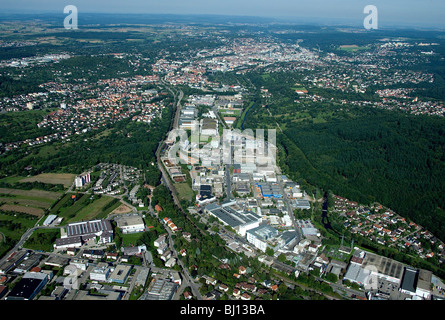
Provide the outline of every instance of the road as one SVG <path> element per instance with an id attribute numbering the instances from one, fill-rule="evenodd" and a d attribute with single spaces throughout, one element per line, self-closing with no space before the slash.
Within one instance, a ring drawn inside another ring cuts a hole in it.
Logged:
<path id="1" fill-rule="evenodd" d="M 48 227 L 42 227 L 36 226 L 34 227 L 29 229 L 24 233 L 20 239 L 13 248 L 0 259 L 0 265 L 3 264 L 12 253 L 18 251 L 32 234 L 36 229 L 43 228 L 50 228 Z"/>
<path id="2" fill-rule="evenodd" d="M 161 180 L 164 185 L 168 187 L 171 193 L 174 202 L 184 215 L 199 231 L 204 232 L 198 228 L 183 209 L 179 200 L 176 189 L 170 179 L 168 173 L 167 173 L 161 160 L 161 152 L 164 148 L 165 144 L 164 142 L 160 142 L 156 151 L 156 155 L 157 165 L 161 173 Z M 169 247 L 173 250 L 173 254 L 176 259 L 178 264 L 181 268 L 183 277 L 183 281 L 182 288 L 189 286 L 191 289 L 193 295 L 199 300 L 203 300 L 203 298 L 199 291 L 198 286 L 194 282 L 188 271 L 187 267 L 183 265 L 182 261 L 178 259 L 178 255 L 173 245 L 173 241 L 171 237 L 171 231 L 166 227 L 169 237 Z M 177 129 L 179 126 L 179 121 L 181 106 L 181 102 L 184 95 L 182 90 L 180 90 L 178 97 L 167 85 L 167 89 L 173 94 L 175 101 L 174 105 L 176 106 L 175 115 L 172 125 L 173 129 Z M 149 209 L 150 213 L 154 214 L 153 210 L 150 205 Z"/>
<path id="3" fill-rule="evenodd" d="M 278 167 L 277 168 L 277 182 L 279 186 L 281 194 L 282 194 L 282 198 L 285 204 L 294 229 L 297 235 L 297 240 L 298 242 L 303 238 L 299 227 L 298 227 L 292 207 L 290 203 L 290 200 L 287 195 L 284 188 L 284 183 L 282 179 L 281 173 Z"/>
<path id="4" fill-rule="evenodd" d="M 230 166 L 228 165 L 226 165 L 226 171 L 225 175 L 226 183 L 226 200 L 230 200 L 234 198 L 233 197 L 231 187 L 231 177 Z"/>

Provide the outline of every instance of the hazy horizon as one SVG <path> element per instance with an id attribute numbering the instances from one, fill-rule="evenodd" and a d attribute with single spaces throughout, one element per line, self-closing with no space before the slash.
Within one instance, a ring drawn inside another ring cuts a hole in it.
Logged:
<path id="1" fill-rule="evenodd" d="M 260 17 L 308 23 L 337 24 L 342 22 L 354 25 L 360 26 L 367 14 L 363 13 L 364 7 L 369 4 L 377 6 L 378 11 L 379 27 L 391 27 L 389 26 L 440 28 L 445 27 L 443 16 L 445 12 L 445 1 L 433 0 L 418 1 L 414 0 L 396 0 L 389 2 L 381 0 L 368 1 L 360 0 L 343 0 L 339 1 L 319 0 L 313 0 L 309 3 L 305 1 L 276 0 L 272 2 L 263 0 L 238 0 L 216 1 L 194 0 L 185 1 L 173 0 L 167 1 L 155 0 L 151 1 L 135 0 L 130 0 L 126 2 L 113 0 L 98 0 L 94 1 L 80 0 L 67 1 L 63 3 L 55 0 L 42 0 L 37 2 L 32 0 L 3 0 L 1 6 L 1 14 L 61 13 L 66 5 L 75 5 L 78 9 L 79 16 L 84 13 L 125 14 L 189 15 L 208 15 Z"/>

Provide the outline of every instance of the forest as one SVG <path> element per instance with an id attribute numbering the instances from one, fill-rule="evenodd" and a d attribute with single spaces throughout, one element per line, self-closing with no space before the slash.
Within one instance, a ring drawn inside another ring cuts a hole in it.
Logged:
<path id="1" fill-rule="evenodd" d="M 389 207 L 404 216 L 427 228 L 441 239 L 445 239 L 445 198 L 443 193 L 445 185 L 445 129 L 442 119 L 425 116 L 412 116 L 391 112 L 381 111 L 372 116 L 348 120 L 334 120 L 324 123 L 302 123 L 290 125 L 280 137 L 280 142 L 286 153 L 285 164 L 290 175 L 296 178 L 303 178 L 309 183 L 362 203 L 369 204 L 375 201 Z"/>

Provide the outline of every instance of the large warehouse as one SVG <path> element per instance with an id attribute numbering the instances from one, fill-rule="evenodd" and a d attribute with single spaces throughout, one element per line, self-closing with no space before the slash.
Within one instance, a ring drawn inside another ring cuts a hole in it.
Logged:
<path id="1" fill-rule="evenodd" d="M 115 217 L 116 224 L 117 222 L 117 227 L 121 229 L 123 234 L 128 234 L 133 233 L 144 232 L 145 230 L 145 225 L 143 220 L 141 216 L 133 214 L 133 215 L 120 216 L 116 218 Z"/>
<path id="2" fill-rule="evenodd" d="M 205 212 L 217 218 L 225 224 L 232 228 L 242 236 L 246 235 L 246 231 L 254 228 L 258 227 L 261 221 L 261 217 L 251 212 L 245 211 L 240 207 L 236 203 L 236 201 L 229 201 L 231 202 L 224 203 L 220 205 L 216 204 L 211 204 L 205 207 Z"/>
<path id="3" fill-rule="evenodd" d="M 109 220 L 92 220 L 90 221 L 74 223 L 67 225 L 66 229 L 67 237 L 76 236 L 82 236 L 89 235 L 93 234 L 98 236 L 106 232 L 113 232 L 112 226 Z"/>
<path id="4" fill-rule="evenodd" d="M 27 272 L 22 278 L 14 287 L 10 292 L 6 298 L 6 300 L 32 300 L 45 285 L 49 280 L 49 275 L 42 272 Z"/>
<path id="5" fill-rule="evenodd" d="M 280 198 L 282 197 L 282 193 L 277 183 L 257 183 L 257 186 L 260 188 L 262 196 L 264 197 L 271 198 Z"/>
<path id="6" fill-rule="evenodd" d="M 101 220 L 94 220 L 83 222 L 79 222 L 66 225 L 66 232 L 62 234 L 61 238 L 56 240 L 55 248 L 60 249 L 74 247 L 78 247 L 85 243 L 83 242 L 96 237 L 100 237 L 99 242 L 104 244 L 112 242 L 113 236 L 113 229 L 110 221 L 103 219 Z"/>
<path id="7" fill-rule="evenodd" d="M 389 258 L 367 252 L 365 254 L 363 251 L 361 256 L 355 256 L 352 258 L 347 271 L 343 279 L 355 282 L 361 285 L 367 285 L 371 277 L 375 277 L 378 279 L 383 279 L 392 282 L 396 284 L 400 284 L 404 271 L 404 264 Z"/>

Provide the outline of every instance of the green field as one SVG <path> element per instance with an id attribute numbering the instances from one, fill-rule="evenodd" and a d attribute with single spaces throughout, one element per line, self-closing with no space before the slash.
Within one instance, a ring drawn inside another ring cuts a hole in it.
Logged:
<path id="1" fill-rule="evenodd" d="M 25 178 L 26 177 L 14 175 L 12 176 L 10 176 L 0 179 L 0 182 L 9 183 L 7 184 L 12 184 L 16 183 Z"/>
<path id="2" fill-rule="evenodd" d="M 368 50 L 369 48 L 365 46 L 349 45 L 343 45 L 338 47 L 339 50 L 350 52 L 354 52 L 362 50 Z"/>
<path id="3" fill-rule="evenodd" d="M 143 235 L 143 233 L 134 233 L 132 234 L 124 234 L 120 237 L 122 237 L 122 246 L 124 247 L 133 246 L 131 245 L 136 246 L 137 243 L 139 239 L 141 239 Z"/>
<path id="4" fill-rule="evenodd" d="M 31 139 L 39 137 L 50 133 L 50 129 L 42 128 L 37 128 L 37 123 L 41 121 L 45 115 L 54 110 L 55 109 L 47 109 L 43 110 L 32 110 L 20 112 L 5 113 L 0 115 L 0 142 L 8 142 L 24 140 L 29 138 Z M 11 128 L 20 128 L 20 130 L 11 130 Z"/>
<path id="5" fill-rule="evenodd" d="M 30 238 L 24 243 L 23 247 L 26 248 L 36 250 L 41 250 L 47 252 L 51 252 L 53 249 L 53 245 L 56 239 L 56 238 L 60 237 L 60 229 L 40 229 L 35 231 L 34 231 Z"/>
<path id="6" fill-rule="evenodd" d="M 178 183 L 174 185 L 179 195 L 179 200 L 183 200 L 192 201 L 194 197 L 194 193 L 189 184 L 187 183 Z"/>
<path id="7" fill-rule="evenodd" d="M 147 215 L 144 220 L 146 227 L 152 226 L 149 231 L 139 233 L 127 234 L 123 234 L 119 233 L 119 237 L 121 238 L 122 242 L 121 246 L 129 246 L 133 245 L 135 246 L 142 242 L 146 244 L 148 248 L 150 248 L 155 251 L 156 251 L 153 245 L 153 241 L 161 234 L 165 232 L 163 225 L 157 221 L 153 216 Z"/>
<path id="8" fill-rule="evenodd" d="M 0 243 L 0 257 L 8 251 L 21 237 L 23 233 L 34 226 L 38 218 L 32 215 L 21 213 L 4 212 L 0 212 L 0 233 L 4 235 L 4 239 L 2 235 L 2 240 Z"/>
<path id="9" fill-rule="evenodd" d="M 86 221 L 88 220 L 105 218 L 109 213 L 118 207 L 121 203 L 113 198 L 106 196 L 93 196 L 89 194 L 80 194 L 68 193 L 51 209 L 50 213 L 64 218 L 62 224 L 66 224 L 81 221 Z M 75 195 L 76 199 L 71 198 Z"/>
<path id="10" fill-rule="evenodd" d="M 242 111 L 241 109 L 235 109 L 231 110 L 220 110 L 219 113 L 221 117 L 237 117 L 241 115 Z"/>

